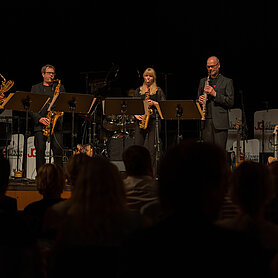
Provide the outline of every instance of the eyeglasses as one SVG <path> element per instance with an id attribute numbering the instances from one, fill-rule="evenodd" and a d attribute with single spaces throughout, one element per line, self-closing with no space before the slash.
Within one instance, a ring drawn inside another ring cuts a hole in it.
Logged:
<path id="1" fill-rule="evenodd" d="M 45 74 L 47 74 L 52 75 L 50 74 L 55 75 L 55 73 L 53 72 L 45 72 Z"/>
<path id="2" fill-rule="evenodd" d="M 218 64 L 218 63 L 214 65 L 209 65 L 205 66 L 209 69 L 210 68 L 215 68 Z"/>

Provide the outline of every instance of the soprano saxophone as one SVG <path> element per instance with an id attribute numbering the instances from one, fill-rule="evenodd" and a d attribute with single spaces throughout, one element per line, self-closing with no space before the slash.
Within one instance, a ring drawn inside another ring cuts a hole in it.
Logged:
<path id="1" fill-rule="evenodd" d="M 150 116 L 151 115 L 153 114 L 153 110 L 150 108 L 148 108 L 148 110 L 147 114 L 143 115 L 143 119 L 139 122 L 139 126 L 140 128 L 145 130 L 146 129 L 147 129 Z M 145 94 L 145 101 L 148 100 L 149 100 L 150 96 L 150 87 L 149 87 L 147 92 Z"/>
<path id="2" fill-rule="evenodd" d="M 45 126 L 44 125 L 43 131 L 43 135 L 48 137 L 53 134 L 54 128 L 59 117 L 63 115 L 64 113 L 65 112 L 60 112 L 52 111 L 50 110 L 52 109 L 48 110 L 48 114 L 47 114 L 46 118 L 48 118 L 49 122 L 49 124 Z M 57 98 L 60 92 L 61 80 L 56 80 L 58 81 L 58 85 L 56 86 L 52 101 L 54 104 L 54 102 Z"/>
<path id="3" fill-rule="evenodd" d="M 206 112 L 206 108 L 207 96 L 207 92 L 205 91 L 202 93 L 204 94 L 204 98 L 202 106 L 202 112 L 205 118 Z M 209 85 L 210 79 L 210 74 L 209 72 L 207 79 L 205 81 L 204 88 Z"/>

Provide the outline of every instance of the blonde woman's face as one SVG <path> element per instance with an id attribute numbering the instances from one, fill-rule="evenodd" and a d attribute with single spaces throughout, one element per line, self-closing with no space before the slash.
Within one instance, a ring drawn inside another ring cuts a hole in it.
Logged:
<path id="1" fill-rule="evenodd" d="M 147 86 L 149 86 L 153 84 L 154 82 L 154 77 L 152 75 L 146 74 L 144 77 L 144 81 Z"/>

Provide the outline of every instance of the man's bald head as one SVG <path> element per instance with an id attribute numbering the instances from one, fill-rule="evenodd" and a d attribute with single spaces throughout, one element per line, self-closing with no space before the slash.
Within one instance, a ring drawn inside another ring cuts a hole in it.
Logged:
<path id="1" fill-rule="evenodd" d="M 219 59 L 215 56 L 212 56 L 207 59 L 207 63 L 206 68 L 207 66 L 208 74 L 213 78 L 214 78 L 218 76 L 220 67 L 220 63 Z"/>

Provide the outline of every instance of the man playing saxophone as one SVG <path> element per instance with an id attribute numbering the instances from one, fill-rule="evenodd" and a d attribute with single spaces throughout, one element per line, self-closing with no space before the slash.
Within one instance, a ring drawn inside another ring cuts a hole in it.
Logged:
<path id="1" fill-rule="evenodd" d="M 144 81 L 142 85 L 135 90 L 134 97 L 140 97 L 148 101 L 148 115 L 135 115 L 135 118 L 138 120 L 136 125 L 135 132 L 135 144 L 138 145 L 146 145 L 146 146 L 150 152 L 152 158 L 153 166 L 155 165 L 156 153 L 155 148 L 156 140 L 155 142 L 156 137 L 155 126 L 155 113 L 152 113 L 151 110 L 154 110 L 159 101 L 165 100 L 165 96 L 163 90 L 157 86 L 156 81 L 156 71 L 152 68 L 147 68 L 143 74 Z M 146 143 L 145 141 L 147 136 L 148 138 Z M 159 122 L 159 130 L 160 128 L 160 120 Z"/>
<path id="2" fill-rule="evenodd" d="M 30 113 L 34 123 L 35 142 L 34 142 L 36 150 L 36 171 L 46 162 L 45 159 L 46 142 L 48 137 L 43 134 L 43 128 L 51 123 L 47 117 L 48 109 L 58 84 L 54 79 L 55 77 L 55 66 L 48 64 L 41 68 L 41 73 L 44 81 L 32 86 L 31 92 L 34 93 L 44 94 L 49 96 L 50 100 L 43 108 L 39 113 Z M 61 116 L 57 121 L 55 125 L 54 131 L 52 135 L 50 133 L 50 147 L 53 152 L 54 159 L 54 163 L 62 166 L 63 147 L 62 118 Z M 59 92 L 65 92 L 65 89 L 63 85 L 59 84 Z"/>
<path id="3" fill-rule="evenodd" d="M 228 109 L 232 108 L 234 101 L 234 93 L 233 80 L 224 76 L 220 74 L 220 62 L 218 58 L 214 56 L 212 56 L 207 59 L 207 63 L 206 65 L 208 73 L 208 77 L 202 78 L 200 81 L 198 91 L 198 99 L 200 104 L 206 106 L 202 108 L 205 113 L 205 121 L 202 123 L 205 124 L 201 127 L 202 141 L 213 143 L 219 145 L 222 149 L 226 150 L 226 144 L 228 136 L 229 120 L 228 113 Z"/>

